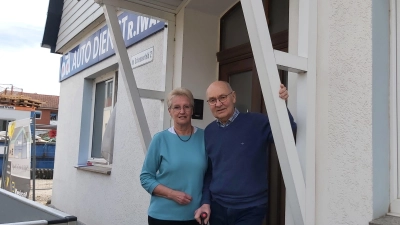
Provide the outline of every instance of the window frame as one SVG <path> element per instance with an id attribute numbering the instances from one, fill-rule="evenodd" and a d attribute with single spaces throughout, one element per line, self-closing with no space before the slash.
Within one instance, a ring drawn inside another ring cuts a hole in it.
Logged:
<path id="1" fill-rule="evenodd" d="M 115 86 L 119 84 L 116 82 L 118 79 L 118 71 L 113 71 L 111 72 L 107 73 L 94 79 L 92 83 L 92 94 L 91 115 L 90 127 L 89 142 L 89 146 L 87 154 L 88 159 L 87 161 L 92 163 L 95 164 L 105 165 L 109 165 L 107 161 L 102 157 L 98 158 L 96 157 L 92 157 L 92 153 L 93 137 L 95 108 L 96 90 L 96 84 L 103 82 L 108 82 L 113 81 L 112 105 L 112 108 L 116 102 L 116 100 L 115 100 L 117 93 L 115 92 L 119 89 Z M 104 98 L 108 95 L 106 90 Z"/>
<path id="2" fill-rule="evenodd" d="M 111 106 L 104 107 L 106 108 L 113 107 L 114 105 L 114 100 L 115 92 L 114 94 L 115 89 L 114 80 L 115 82 L 115 77 L 112 77 L 114 78 L 105 81 L 106 88 L 105 91 L 105 99 L 107 99 L 108 93 L 109 83 L 112 82 L 113 90 L 111 98 Z"/>
<path id="3" fill-rule="evenodd" d="M 400 99 L 400 3 L 396 3 L 396 0 L 391 0 L 390 3 L 390 95 L 389 99 L 390 103 L 390 150 L 390 202 L 389 215 L 400 217 L 400 151 Z"/>
<path id="4" fill-rule="evenodd" d="M 51 121 L 58 121 L 58 112 L 54 113 L 56 112 L 50 112 L 50 122 Z M 55 119 L 52 119 L 52 115 L 51 114 L 56 114 L 55 118 L 57 119 L 53 120 Z"/>
<path id="5" fill-rule="evenodd" d="M 38 120 L 42 119 L 42 111 L 38 110 L 36 110 L 35 113 L 35 119 Z M 37 115 L 40 115 L 38 119 Z"/>

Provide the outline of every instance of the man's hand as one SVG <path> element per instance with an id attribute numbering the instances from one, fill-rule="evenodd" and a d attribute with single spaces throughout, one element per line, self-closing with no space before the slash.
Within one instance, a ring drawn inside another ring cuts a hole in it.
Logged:
<path id="1" fill-rule="evenodd" d="M 201 213 L 206 212 L 208 214 L 207 218 L 204 219 L 204 223 L 207 224 L 208 224 L 208 223 L 210 216 L 211 212 L 210 205 L 208 204 L 203 204 L 202 206 L 195 211 L 195 218 L 198 223 L 201 224 L 201 220 L 200 217 Z"/>
<path id="2" fill-rule="evenodd" d="M 280 86 L 279 95 L 279 97 L 284 100 L 287 100 L 289 96 L 288 92 L 286 88 L 282 83 Z"/>
<path id="3" fill-rule="evenodd" d="M 186 205 L 190 203 L 192 199 L 193 198 L 189 195 L 185 193 L 180 191 L 173 190 L 169 193 L 168 198 L 176 202 L 181 205 Z"/>

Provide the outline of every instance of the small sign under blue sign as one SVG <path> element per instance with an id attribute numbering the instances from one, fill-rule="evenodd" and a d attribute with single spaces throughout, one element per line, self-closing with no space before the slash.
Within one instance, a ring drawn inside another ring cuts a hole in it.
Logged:
<path id="1" fill-rule="evenodd" d="M 107 24 L 105 26 L 83 41 L 69 52 L 62 56 L 60 66 L 60 82 L 95 64 L 115 54 Z M 126 48 L 163 29 L 165 24 L 165 23 L 155 19 L 131 13 L 125 12 L 118 16 L 118 18 Z"/>

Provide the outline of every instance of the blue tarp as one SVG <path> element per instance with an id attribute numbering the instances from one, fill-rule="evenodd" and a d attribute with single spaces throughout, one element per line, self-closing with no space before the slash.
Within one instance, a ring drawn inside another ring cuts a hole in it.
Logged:
<path id="1" fill-rule="evenodd" d="M 36 146 L 36 168 L 39 169 L 54 169 L 55 146 L 55 143 L 37 143 Z M 3 165 L 3 150 L 4 142 L 0 142 L 0 178 L 2 175 L 2 169 L 1 169 Z"/>

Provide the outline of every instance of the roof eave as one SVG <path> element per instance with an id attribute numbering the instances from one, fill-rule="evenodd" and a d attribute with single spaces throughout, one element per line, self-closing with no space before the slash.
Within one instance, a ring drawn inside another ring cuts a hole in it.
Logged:
<path id="1" fill-rule="evenodd" d="M 50 49 L 51 53 L 58 53 L 55 51 L 57 42 L 62 15 L 64 1 L 56 0 L 49 0 L 49 3 L 47 16 L 41 47 Z"/>

